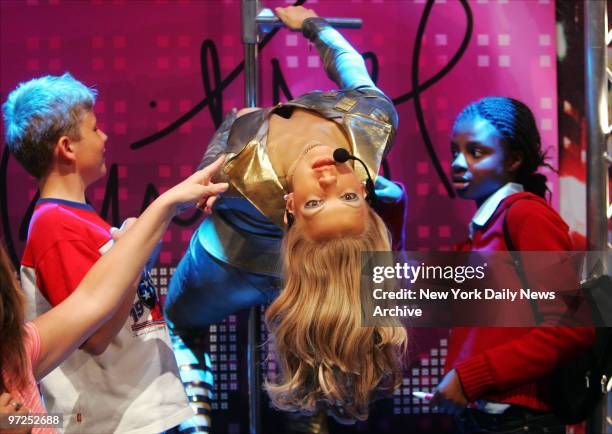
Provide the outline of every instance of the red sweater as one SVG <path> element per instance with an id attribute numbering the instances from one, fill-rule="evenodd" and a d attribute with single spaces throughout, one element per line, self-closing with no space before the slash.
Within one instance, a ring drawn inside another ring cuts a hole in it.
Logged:
<path id="1" fill-rule="evenodd" d="M 536 328 L 514 327 L 486 327 L 478 328 L 458 327 L 451 330 L 446 366 L 447 371 L 454 368 L 458 374 L 468 401 L 480 399 L 520 405 L 539 410 L 550 410 L 549 383 L 551 374 L 559 362 L 570 358 L 592 345 L 594 338 L 593 328 L 541 327 Z M 541 198 L 530 193 L 514 193 L 503 200 L 485 226 L 475 231 L 473 239 L 456 246 L 458 251 L 500 251 L 507 250 L 503 232 L 503 223 L 506 213 L 509 235 L 517 250 L 532 251 L 572 251 L 572 243 L 568 233 L 568 226 L 554 210 Z"/>

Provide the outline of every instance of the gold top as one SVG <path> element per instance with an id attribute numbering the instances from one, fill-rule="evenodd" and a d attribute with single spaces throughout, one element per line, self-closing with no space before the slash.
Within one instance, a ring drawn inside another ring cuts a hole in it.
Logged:
<path id="1" fill-rule="evenodd" d="M 285 210 L 284 195 L 289 192 L 286 180 L 279 178 L 272 165 L 268 154 L 266 137 L 269 118 L 271 110 L 265 116 L 264 123 L 253 139 L 249 140 L 241 150 L 234 154 L 228 154 L 223 170 L 233 188 L 249 201 L 275 224 L 280 227 L 284 226 L 283 217 Z M 341 116 L 331 118 L 342 127 L 348 137 L 353 155 L 363 160 L 374 179 L 378 173 L 385 149 L 392 133 L 392 126 L 388 123 L 360 113 L 345 113 Z M 358 102 L 345 97 L 340 100 L 342 107 L 334 107 L 338 110 L 349 109 Z M 355 164 L 355 172 L 359 179 L 363 181 L 367 180 L 366 172 L 360 164 Z M 313 108 L 294 103 L 288 103 L 287 105 L 313 110 Z M 322 113 L 317 113 L 328 120 L 330 118 Z"/>

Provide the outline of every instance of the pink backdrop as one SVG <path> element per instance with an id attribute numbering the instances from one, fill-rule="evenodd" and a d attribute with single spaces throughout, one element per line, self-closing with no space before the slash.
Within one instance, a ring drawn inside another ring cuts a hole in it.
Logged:
<path id="1" fill-rule="evenodd" d="M 243 59 L 240 31 L 240 4 L 239 0 L 208 1 L 202 0 L 152 1 L 102 0 L 78 1 L 56 0 L 1 1 L 0 31 L 2 56 L 0 89 L 3 101 L 18 82 L 37 76 L 68 71 L 84 83 L 95 86 L 101 94 L 95 109 L 101 126 L 110 137 L 107 146 L 107 166 L 117 164 L 117 210 L 112 207 L 106 215 L 110 222 L 113 212 L 122 219 L 139 213 L 149 182 L 161 191 L 192 172 L 215 128 L 208 105 L 172 133 L 134 150 L 131 145 L 164 129 L 206 98 L 199 51 L 204 40 L 212 41 L 218 54 L 219 78 L 223 82 Z M 478 0 L 468 2 L 474 21 L 467 49 L 452 70 L 420 94 L 426 127 L 445 172 L 449 164 L 449 132 L 454 116 L 466 103 L 486 95 L 508 95 L 525 101 L 534 111 L 552 162 L 556 165 L 557 139 L 554 3 L 547 0 Z M 363 29 L 342 32 L 360 52 L 374 52 L 378 61 L 378 86 L 398 102 L 400 125 L 395 147 L 389 158 L 393 178 L 405 183 L 409 196 L 407 236 L 409 249 L 446 249 L 466 235 L 466 223 L 473 211 L 473 204 L 449 198 L 427 155 L 415 115 L 414 99 L 402 100 L 411 90 L 411 68 L 417 30 L 425 8 L 425 0 L 311 1 L 306 2 L 322 15 L 363 17 Z M 328 89 L 334 86 L 323 74 L 317 54 L 300 34 L 283 30 L 274 35 L 261 53 L 261 105 L 272 104 L 272 62 L 276 59 L 292 96 L 314 89 Z M 423 83 L 445 67 L 457 51 L 467 30 L 466 12 L 458 0 L 436 0 L 427 21 L 418 69 L 419 83 Z M 7 171 L 7 217 L 16 253 L 20 254 L 24 245 L 18 233 L 20 222 L 37 189 L 34 182 L 11 157 Z M 185 226 L 171 225 L 160 260 L 164 265 L 176 264 L 195 225 Z M 243 74 L 239 74 L 222 91 L 222 112 L 241 106 L 243 97 Z M 89 198 L 96 209 L 101 210 L 107 187 L 107 178 L 90 187 Z M 205 65 L 213 94 L 217 87 L 211 55 Z M 283 5 L 287 2 L 269 1 L 266 6 Z"/>
<path id="2" fill-rule="evenodd" d="M 243 58 L 240 30 L 240 2 L 236 0 L 4 0 L 0 2 L 0 96 L 2 101 L 19 82 L 41 75 L 71 72 L 76 78 L 99 89 L 100 95 L 95 109 L 101 127 L 109 136 L 106 155 L 109 175 L 89 188 L 88 198 L 109 222 L 114 223 L 139 213 L 149 193 L 164 190 L 192 172 L 213 133 L 215 119 L 232 108 L 243 105 L 243 75 L 236 70 Z M 553 166 L 557 165 L 557 88 L 555 46 L 555 6 L 552 0 L 472 0 L 463 5 L 459 0 L 436 0 L 425 23 L 426 0 L 310 0 L 305 3 L 324 16 L 352 16 L 364 19 L 363 29 L 342 31 L 358 51 L 367 54 L 367 62 L 380 87 L 396 102 L 400 120 L 396 144 L 388 159 L 393 179 L 404 182 L 409 196 L 407 240 L 409 250 L 446 249 L 467 236 L 467 224 L 475 208 L 471 203 L 449 198 L 425 149 L 423 136 L 428 134 L 445 173 L 450 165 L 449 136 L 454 117 L 465 104 L 487 95 L 504 95 L 521 99 L 533 109 Z M 300 34 L 283 30 L 274 35 L 260 53 L 261 105 L 273 104 L 275 63 L 293 97 L 313 89 L 331 89 L 334 85 L 323 74 L 317 54 Z M 439 382 L 446 349 L 445 330 L 427 330 L 427 344 L 412 338 L 412 362 L 404 380 L 404 387 L 395 394 L 388 416 L 428 413 L 430 407 L 411 397 L 411 387 L 426 391 Z M 17 259 L 24 247 L 27 209 L 36 194 L 36 184 L 3 148 L 0 178 L 0 211 L 3 236 Z M 216 380 L 212 410 L 234 409 L 244 375 L 243 351 L 235 346 L 244 336 L 236 338 L 236 315 L 208 330 L 209 347 Z M 196 225 L 195 221 L 170 225 L 155 278 L 163 290 Z M 443 432 L 431 419 L 420 418 L 415 426 L 397 423 L 398 427 L 420 432 Z M 425 125 L 418 124 L 411 74 L 418 73 L 419 97 Z M 246 421 L 224 421 L 215 415 L 222 432 L 240 432 Z M 369 421 L 374 432 L 392 432 L 390 420 L 383 417 Z M 413 61 L 419 24 L 425 24 L 418 66 Z M 548 173 L 553 193 L 557 192 L 557 178 Z M 428 87 L 422 86 L 447 68 L 447 72 Z M 245 403 L 239 397 L 238 414 L 246 414 Z M 288 3 L 270 0 L 265 5 L 271 7 Z M 207 57 L 201 62 L 201 48 L 205 42 Z M 465 38 L 467 50 L 457 54 Z M 282 90 L 278 94 L 283 101 L 287 97 Z"/>

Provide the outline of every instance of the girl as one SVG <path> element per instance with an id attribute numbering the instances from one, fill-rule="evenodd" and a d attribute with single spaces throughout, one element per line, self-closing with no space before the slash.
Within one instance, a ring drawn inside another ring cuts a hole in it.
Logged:
<path id="1" fill-rule="evenodd" d="M 196 173 L 157 198 L 107 253 L 100 258 L 85 276 L 76 290 L 61 303 L 29 323 L 24 322 L 24 299 L 15 277 L 15 272 L 4 249 L 0 245 L 0 335 L 2 339 L 2 350 L 0 354 L 0 416 L 9 413 L 45 413 L 35 383 L 53 370 L 114 314 L 139 275 L 150 254 L 164 232 L 170 220 L 181 206 L 199 201 L 199 205 L 211 206 L 217 194 L 227 190 L 227 184 L 210 182 L 211 176 L 222 165 L 220 161 Z M 51 428 L 33 428 L 32 433 L 53 433 Z M 15 432 L 30 432 L 30 427 L 21 426 Z"/>
<path id="2" fill-rule="evenodd" d="M 509 251 L 504 234 L 504 224 L 515 250 L 538 251 L 570 251 L 572 247 L 567 225 L 545 200 L 546 177 L 536 171 L 545 164 L 540 137 L 533 115 L 525 103 L 506 97 L 488 97 L 469 105 L 458 115 L 453 128 L 451 146 L 453 157 L 451 172 L 454 188 L 460 198 L 474 200 L 478 208 L 469 226 L 470 238 L 456 248 L 460 251 Z M 431 402 L 442 410 L 458 416 L 458 423 L 463 432 L 565 432 L 564 426 L 551 412 L 548 378 L 558 363 L 591 346 L 594 338 L 593 329 L 550 327 L 528 328 L 511 327 L 505 328 L 454 328 L 451 332 L 446 368 L 448 372 L 436 389 Z"/>

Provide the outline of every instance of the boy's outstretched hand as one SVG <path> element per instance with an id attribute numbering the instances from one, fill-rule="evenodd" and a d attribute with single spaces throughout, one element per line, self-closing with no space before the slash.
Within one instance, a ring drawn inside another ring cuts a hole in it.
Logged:
<path id="1" fill-rule="evenodd" d="M 194 204 L 209 214 L 218 194 L 226 191 L 229 187 L 228 183 L 213 183 L 211 180 L 214 174 L 219 171 L 223 164 L 225 157 L 221 156 L 213 163 L 195 173 L 163 194 L 168 201 L 175 206 L 178 212 L 181 212 Z"/>
<path id="2" fill-rule="evenodd" d="M 305 8 L 302 6 L 290 6 L 286 7 L 279 7 L 275 8 L 275 13 L 287 27 L 293 30 L 301 30 L 303 21 L 307 18 L 318 17 L 318 16 L 314 10 Z"/>

